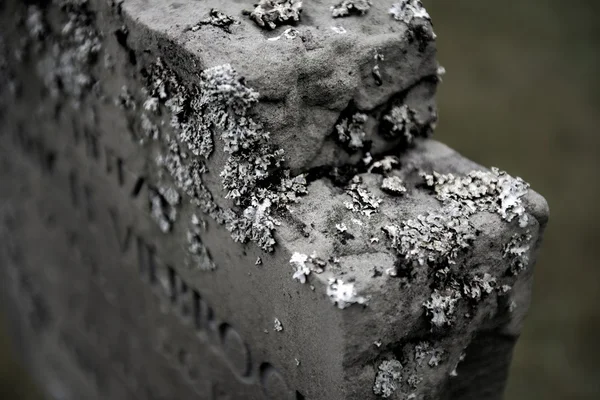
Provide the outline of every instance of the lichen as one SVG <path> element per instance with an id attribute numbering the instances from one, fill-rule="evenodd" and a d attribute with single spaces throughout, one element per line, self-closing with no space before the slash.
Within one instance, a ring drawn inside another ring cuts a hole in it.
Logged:
<path id="1" fill-rule="evenodd" d="M 226 227 L 231 234 L 233 239 L 238 242 L 244 243 L 250 240 L 256 243 L 264 250 L 271 251 L 276 243 L 272 233 L 276 226 L 280 224 L 272 215 L 271 205 L 272 206 L 271 200 L 267 198 L 259 201 L 257 198 L 253 198 L 252 203 L 245 208 L 240 218 L 232 209 L 226 211 L 227 218 Z"/>
<path id="2" fill-rule="evenodd" d="M 338 224 L 336 224 L 336 228 L 339 233 L 344 233 L 348 231 L 346 224 L 342 223 Z"/>
<path id="3" fill-rule="evenodd" d="M 148 190 L 149 196 L 150 214 L 157 224 L 163 233 L 170 232 L 177 217 L 177 206 L 180 204 L 181 198 L 178 192 L 174 189 L 170 187 L 161 187 L 157 189 L 152 188 Z"/>
<path id="4" fill-rule="evenodd" d="M 451 325 L 456 303 L 461 297 L 460 293 L 456 290 L 450 288 L 442 290 L 435 289 L 430 298 L 430 299 L 423 303 L 426 310 L 426 314 L 430 317 L 431 323 L 436 327 L 440 328 L 446 325 Z"/>
<path id="5" fill-rule="evenodd" d="M 403 365 L 396 359 L 384 360 L 379 364 L 373 387 L 373 393 L 384 398 L 389 398 L 401 385 Z"/>
<path id="6" fill-rule="evenodd" d="M 351 150 L 361 149 L 364 145 L 363 141 L 366 135 L 364 129 L 364 125 L 369 117 L 365 114 L 361 113 L 356 113 L 351 117 L 342 119 L 339 124 L 336 125 L 337 138 L 340 143 L 346 146 Z"/>
<path id="7" fill-rule="evenodd" d="M 189 88 L 182 84 L 174 73 L 165 67 L 160 57 L 152 66 L 148 84 L 148 93 L 149 97 L 144 104 L 163 103 L 171 113 L 170 124 L 180 139 L 194 155 L 205 158 L 209 157 L 213 149 L 213 142 L 211 128 L 227 122 L 226 112 L 220 104 L 228 94 L 228 87 L 216 77 L 214 80 L 202 75 L 198 86 L 193 85 Z M 221 87 L 217 86 L 221 83 Z"/>
<path id="8" fill-rule="evenodd" d="M 407 380 L 408 385 L 412 387 L 414 389 L 416 389 L 423 380 L 424 379 L 420 376 L 415 374 L 411 374 Z"/>
<path id="9" fill-rule="evenodd" d="M 510 271 L 513 275 L 517 275 L 527 267 L 529 263 L 529 252 L 530 254 L 532 236 L 527 232 L 523 233 L 515 233 L 504 247 L 503 250 L 503 258 L 508 258 L 510 263 Z"/>
<path id="10" fill-rule="evenodd" d="M 399 195 L 405 193 L 407 190 L 403 183 L 402 179 L 396 176 L 392 176 L 388 177 L 385 177 L 382 182 L 381 188 L 382 190 L 394 195 Z"/>
<path id="11" fill-rule="evenodd" d="M 202 184 L 201 175 L 205 172 L 205 168 L 203 164 L 196 160 L 189 162 L 189 156 L 182 150 L 177 141 L 167 135 L 164 140 L 167 142 L 167 153 L 158 155 L 156 159 L 156 164 L 169 173 L 177 187 L 184 191 L 186 194 L 194 199 L 202 198 L 205 190 Z"/>
<path id="12" fill-rule="evenodd" d="M 311 272 L 318 273 L 322 273 L 326 265 L 326 262 L 322 260 L 314 253 L 310 256 L 299 252 L 295 252 L 290 259 L 289 263 L 296 269 L 292 277 L 293 279 L 297 280 L 302 284 L 306 283 L 307 279 Z"/>
<path id="13" fill-rule="evenodd" d="M 359 176 L 354 176 L 350 182 L 346 189 L 346 193 L 351 197 L 352 201 L 343 202 L 346 208 L 354 212 L 360 213 L 366 216 L 369 216 L 377 212 L 382 199 L 377 197 L 370 192 L 362 185 L 362 181 Z"/>
<path id="14" fill-rule="evenodd" d="M 229 64 L 221 65 L 204 70 L 197 85 L 183 85 L 174 72 L 165 67 L 160 59 L 152 66 L 147 85 L 148 96 L 162 104 L 170 111 L 172 127 L 176 134 L 176 138 L 164 137 L 169 151 L 158 157 L 158 163 L 173 176 L 174 181 L 190 195 L 195 203 L 218 222 L 225 225 L 234 240 L 243 243 L 253 241 L 266 251 L 272 251 L 276 242 L 272 233 L 279 222 L 272 216 L 275 210 L 285 209 L 288 204 L 298 201 L 300 195 L 306 193 L 306 181 L 303 175 L 291 177 L 288 170 L 281 168 L 284 162 L 283 151 L 270 145 L 268 132 L 250 116 L 250 110 L 258 101 L 258 93 L 245 85 L 244 81 Z M 233 201 L 233 208 L 219 207 L 202 183 L 201 175 L 207 172 L 203 162 L 211 156 L 214 146 L 213 137 L 220 137 L 224 144 L 224 150 L 228 155 L 220 175 L 226 199 Z"/>
<path id="15" fill-rule="evenodd" d="M 523 197 L 528 193 L 529 185 L 520 178 L 514 178 L 504 172 L 492 167 L 491 171 L 473 171 L 461 178 L 452 174 L 443 175 L 435 172 L 431 174 L 423 174 L 427 185 L 433 188 L 438 199 L 446 204 L 451 204 L 461 209 L 467 215 L 482 211 L 496 212 L 505 220 L 509 222 L 517 218 L 521 227 L 528 226 L 528 216 L 523 204 Z"/>
<path id="16" fill-rule="evenodd" d="M 327 295 L 334 304 L 340 309 L 344 309 L 353 304 L 366 304 L 368 299 L 365 297 L 358 295 L 355 287 L 352 282 L 345 283 L 342 279 L 330 278 L 328 284 L 327 291 Z"/>
<path id="17" fill-rule="evenodd" d="M 216 269 L 216 265 L 213 261 L 207 249 L 202 240 L 201 235 L 202 221 L 198 218 L 196 214 L 193 214 L 191 218 L 191 224 L 187 231 L 188 253 L 189 253 L 186 260 L 187 268 L 204 271 L 211 271 Z"/>
<path id="18" fill-rule="evenodd" d="M 426 263 L 437 266 L 451 265 L 455 263 L 460 253 L 471 246 L 475 238 L 476 230 L 459 210 L 453 209 L 448 209 L 443 213 L 430 212 L 424 215 L 419 215 L 414 219 L 402 221 L 400 226 L 394 225 L 385 226 L 383 230 L 391 241 L 391 245 L 407 264 L 422 265 Z"/>
<path id="19" fill-rule="evenodd" d="M 125 110 L 136 110 L 137 106 L 136 102 L 131 92 L 126 85 L 123 85 L 120 92 L 115 99 L 115 105 Z"/>
<path id="20" fill-rule="evenodd" d="M 92 67 L 96 63 L 101 46 L 101 36 L 95 27 L 93 14 L 88 8 L 87 2 L 71 2 L 63 5 L 62 10 L 66 17 L 66 21 L 62 26 L 59 32 L 55 34 L 55 39 L 47 49 L 46 53 L 40 59 L 36 68 L 51 96 L 56 99 L 62 96 L 66 96 L 71 100 L 74 107 L 79 107 L 81 99 L 88 93 L 96 81 L 92 74 Z M 47 37 L 51 35 L 50 28 L 40 21 L 41 17 L 39 9 L 31 8 L 27 23 L 30 27 L 30 33 L 37 36 Z"/>
<path id="21" fill-rule="evenodd" d="M 281 332 L 284 330 L 283 325 L 279 319 L 278 318 L 274 318 L 274 330 L 277 332 Z"/>
<path id="22" fill-rule="evenodd" d="M 430 367 L 437 367 L 441 362 L 443 356 L 445 352 L 442 348 L 434 347 L 431 343 L 427 342 L 421 342 L 415 346 L 415 361 L 418 366 L 422 366 L 424 362 Z"/>
<path id="23" fill-rule="evenodd" d="M 381 159 L 376 161 L 369 167 L 368 172 L 382 172 L 386 173 L 392 171 L 395 167 L 400 166 L 400 160 L 395 156 L 385 156 Z"/>
<path id="24" fill-rule="evenodd" d="M 465 296 L 474 300 L 478 301 L 484 296 L 492 293 L 495 287 L 497 282 L 496 278 L 492 276 L 488 273 L 484 273 L 483 275 L 476 275 L 465 284 L 463 288 L 463 292 Z"/>
<path id="25" fill-rule="evenodd" d="M 47 35 L 48 31 L 48 27 L 43 14 L 39 7 L 35 5 L 32 5 L 27 8 L 27 16 L 25 20 L 25 24 L 29 34 L 29 38 L 36 40 L 42 40 Z"/>
<path id="26" fill-rule="evenodd" d="M 365 15 L 370 8 L 373 3 L 369 0 L 342 0 L 342 1 L 331 7 L 332 16 L 333 18 L 344 17 L 352 15 Z"/>
<path id="27" fill-rule="evenodd" d="M 389 128 L 386 135 L 392 138 L 404 137 L 407 143 L 413 143 L 418 129 L 420 127 L 415 118 L 415 111 L 405 104 L 400 106 L 394 106 L 387 115 L 384 116 L 384 121 L 389 122 Z"/>
<path id="28" fill-rule="evenodd" d="M 150 97 L 145 100 L 143 104 L 143 109 L 152 113 L 155 114 L 158 112 L 159 108 L 159 103 L 158 99 L 154 97 Z"/>
<path id="29" fill-rule="evenodd" d="M 431 19 L 430 16 L 420 0 L 401 0 L 397 3 L 393 4 L 389 11 L 395 20 L 401 21 L 406 24 L 410 24 L 414 19 L 419 18 L 424 19 L 429 21 Z"/>
<path id="30" fill-rule="evenodd" d="M 302 10 L 302 0 L 260 0 L 252 12 L 244 12 L 261 27 L 273 30 L 279 25 L 289 24 L 299 21 Z"/>
<path id="31" fill-rule="evenodd" d="M 160 133 L 159 127 L 150 119 L 146 113 L 142 113 L 140 117 L 142 134 L 142 138 L 139 140 L 142 144 L 149 140 L 158 140 Z"/>
<path id="32" fill-rule="evenodd" d="M 200 21 L 189 29 L 194 32 L 200 29 L 204 25 L 209 25 L 217 27 L 228 33 L 231 33 L 231 26 L 239 24 L 238 20 L 218 10 L 219 9 L 212 8 L 210 11 L 209 16 L 203 20 Z"/>

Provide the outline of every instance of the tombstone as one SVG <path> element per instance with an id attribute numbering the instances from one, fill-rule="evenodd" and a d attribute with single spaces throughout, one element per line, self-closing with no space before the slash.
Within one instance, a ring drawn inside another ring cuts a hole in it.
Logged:
<path id="1" fill-rule="evenodd" d="M 427 10 L 417 0 L 336 2 L 280 0 L 253 2 L 185 1 L 60 0 L 41 2 L 6 1 L 2 5 L 0 131 L 0 269 L 3 308 L 21 357 L 50 399 L 329 399 L 501 399 L 512 351 L 529 304 L 533 263 L 548 216 L 548 204 L 523 181 L 499 170 L 482 168 L 430 137 L 438 119 L 433 96 L 443 70 L 435 59 L 435 37 Z"/>

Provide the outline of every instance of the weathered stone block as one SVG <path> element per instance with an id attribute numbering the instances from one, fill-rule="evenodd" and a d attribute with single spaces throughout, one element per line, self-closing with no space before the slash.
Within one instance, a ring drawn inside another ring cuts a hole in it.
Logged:
<path id="1" fill-rule="evenodd" d="M 173 399 L 377 399 L 498 398 L 529 299 L 532 267 L 548 214 L 546 202 L 519 179 L 476 165 L 428 137 L 437 119 L 433 99 L 439 73 L 429 17 L 418 1 L 341 3 L 331 11 L 329 1 L 299 2 L 290 0 L 262 1 L 245 16 L 239 2 L 60 1 L 29 5 L 9 1 L 1 6 L 0 115 L 1 181 L 0 235 L 3 294 L 29 364 L 46 391 L 56 399 Z"/>

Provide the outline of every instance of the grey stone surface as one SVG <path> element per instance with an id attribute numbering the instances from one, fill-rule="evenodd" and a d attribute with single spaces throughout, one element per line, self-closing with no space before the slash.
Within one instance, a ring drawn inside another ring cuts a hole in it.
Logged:
<path id="1" fill-rule="evenodd" d="M 48 393 L 58 399 L 170 399 L 175 398 L 224 399 L 500 399 L 513 343 L 518 336 L 529 301 L 532 268 L 548 214 L 547 204 L 526 183 L 501 171 L 484 169 L 429 137 L 437 119 L 433 98 L 439 74 L 430 19 L 418 1 L 374 2 L 367 12 L 334 19 L 328 1 L 303 2 L 299 21 L 265 30 L 242 12 L 242 2 L 91 1 L 65 0 L 42 6 L 8 2 L 1 5 L 0 98 L 0 220 L 2 291 L 31 368 Z"/>

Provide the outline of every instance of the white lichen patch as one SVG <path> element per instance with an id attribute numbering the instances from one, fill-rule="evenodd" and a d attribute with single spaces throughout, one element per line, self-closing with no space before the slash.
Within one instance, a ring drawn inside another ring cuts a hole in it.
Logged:
<path id="1" fill-rule="evenodd" d="M 508 243 L 504 246 L 503 253 L 503 258 L 508 258 L 510 263 L 510 272 L 514 275 L 516 275 L 522 271 L 528 266 L 531 247 L 532 236 L 528 232 L 524 233 L 517 233 L 513 235 Z"/>
<path id="2" fill-rule="evenodd" d="M 202 198 L 205 190 L 202 184 L 201 176 L 205 171 L 205 167 L 197 160 L 189 161 L 189 157 L 181 148 L 175 140 L 167 137 L 168 147 L 168 153 L 157 156 L 156 161 L 157 166 L 161 167 L 169 173 L 173 179 L 177 187 L 185 192 L 189 196 L 196 200 Z"/>
<path id="3" fill-rule="evenodd" d="M 278 25 L 282 25 L 296 22 L 300 20 L 300 15 L 302 11 L 302 0 L 260 0 L 252 12 L 246 12 L 250 17 L 253 20 L 261 27 L 269 29 L 275 29 Z"/>
<path id="4" fill-rule="evenodd" d="M 485 273 L 481 276 L 477 275 L 471 279 L 468 283 L 464 285 L 463 292 L 467 298 L 470 298 L 477 301 L 481 299 L 485 295 L 491 294 L 496 286 L 497 282 L 496 278 L 492 276 L 488 273 Z"/>
<path id="5" fill-rule="evenodd" d="M 345 17 L 351 15 L 365 15 L 370 8 L 373 3 L 369 0 L 342 0 L 342 1 L 331 7 L 332 18 Z"/>
<path id="6" fill-rule="evenodd" d="M 348 230 L 347 225 L 343 223 L 339 223 L 341 224 L 336 224 L 336 230 L 341 233 L 347 232 Z"/>
<path id="7" fill-rule="evenodd" d="M 275 240 L 272 233 L 276 226 L 281 223 L 272 216 L 272 202 L 268 198 L 260 200 L 256 198 L 253 198 L 250 205 L 244 208 L 241 217 L 237 217 L 233 210 L 227 210 L 226 219 L 226 227 L 235 241 L 243 243 L 250 240 L 258 244 L 262 249 L 272 251 L 275 244 Z"/>
<path id="8" fill-rule="evenodd" d="M 505 294 L 512 290 L 512 287 L 509 285 L 505 285 L 507 284 L 503 285 L 499 288 L 500 293 Z"/>
<path id="9" fill-rule="evenodd" d="M 281 332 L 284 330 L 283 325 L 279 319 L 277 318 L 275 318 L 274 321 L 274 330 L 277 332 Z"/>
<path id="10" fill-rule="evenodd" d="M 25 20 L 25 24 L 29 34 L 29 37 L 36 40 L 42 40 L 48 32 L 47 31 L 47 25 L 43 14 L 39 7 L 32 5 L 27 8 L 27 16 Z"/>
<path id="11" fill-rule="evenodd" d="M 393 225 L 385 226 L 383 230 L 391 241 L 391 246 L 404 258 L 405 262 L 415 265 L 423 265 L 427 263 L 434 265 L 450 265 L 455 263 L 457 258 L 462 251 L 470 247 L 475 238 L 476 230 L 462 214 L 456 210 L 447 210 L 443 213 L 435 213 L 431 212 L 425 215 L 420 215 L 416 218 L 401 222 L 400 226 Z"/>
<path id="12" fill-rule="evenodd" d="M 431 323 L 438 328 L 451 324 L 453 315 L 455 311 L 455 307 L 456 303 L 461 297 L 460 293 L 453 289 L 446 289 L 441 291 L 437 289 L 435 289 L 429 300 L 423 303 L 426 310 L 426 314 L 430 317 Z"/>
<path id="13" fill-rule="evenodd" d="M 362 185 L 362 182 L 359 176 L 354 176 L 346 189 L 346 193 L 351 197 L 352 201 L 348 201 L 344 202 L 345 207 L 351 211 L 359 213 L 368 217 L 369 216 L 378 211 L 378 209 L 382 200 L 371 193 Z"/>
<path id="14" fill-rule="evenodd" d="M 523 197 L 528 193 L 529 185 L 520 178 L 515 178 L 493 167 L 490 172 L 482 171 L 472 171 L 468 175 L 460 177 L 449 174 L 445 175 L 436 173 L 423 175 L 428 186 L 433 188 L 438 199 L 447 204 L 453 204 L 461 208 L 468 215 L 481 211 L 497 212 L 505 220 L 509 222 L 517 218 L 521 227 L 525 227 L 528 223 L 528 217 L 523 204 Z"/>
<path id="15" fill-rule="evenodd" d="M 200 29 L 202 26 L 207 25 L 213 26 L 219 28 L 228 33 L 231 33 L 231 26 L 241 23 L 233 17 L 229 16 L 222 12 L 217 9 L 211 9 L 208 17 L 200 21 L 189 29 L 194 32 Z"/>
<path id="16" fill-rule="evenodd" d="M 362 148 L 364 145 L 363 141 L 366 136 L 364 129 L 364 126 L 368 118 L 367 114 L 360 113 L 356 113 L 351 117 L 342 119 L 339 124 L 336 125 L 337 138 L 339 142 L 348 147 L 349 149 L 354 150 Z"/>
<path id="17" fill-rule="evenodd" d="M 400 165 L 400 160 L 395 156 L 385 156 L 380 160 L 375 161 L 369 168 L 367 172 L 382 172 L 386 173 L 392 171 L 396 167 Z"/>
<path id="18" fill-rule="evenodd" d="M 446 68 L 440 65 L 437 69 L 436 72 L 436 74 L 439 80 L 441 81 L 442 79 L 446 74 L 447 73 Z"/>
<path id="19" fill-rule="evenodd" d="M 397 3 L 393 4 L 389 11 L 395 20 L 401 21 L 406 24 L 410 24 L 414 19 L 419 18 L 424 19 L 429 21 L 431 20 L 430 16 L 420 0 L 401 0 Z"/>
<path id="20" fill-rule="evenodd" d="M 388 398 L 392 396 L 394 392 L 400 388 L 401 385 L 403 365 L 397 360 L 394 359 L 390 360 L 386 360 L 381 362 L 378 368 L 373 387 L 373 393 L 384 398 Z"/>
<path id="21" fill-rule="evenodd" d="M 403 183 L 402 179 L 396 176 L 389 177 L 385 177 L 382 182 L 381 188 L 382 190 L 394 195 L 400 195 L 406 192 L 407 190 Z"/>
<path id="22" fill-rule="evenodd" d="M 64 96 L 69 99 L 74 107 L 78 108 L 83 97 L 90 92 L 96 81 L 92 73 L 93 66 L 97 61 L 101 46 L 101 34 L 96 30 L 94 22 L 94 13 L 90 11 L 87 2 L 75 2 L 62 9 L 63 14 L 59 17 L 63 20 L 59 32 L 51 32 L 49 26 L 44 22 L 41 10 L 37 8 L 30 8 L 30 13 L 27 19 L 27 24 L 30 30 L 30 34 L 44 39 L 51 36 L 54 38 L 52 45 L 39 60 L 37 70 L 50 94 L 54 99 Z M 51 42 L 48 40 L 38 41 L 37 51 Z"/>
<path id="23" fill-rule="evenodd" d="M 245 85 L 243 80 L 229 64 L 221 65 L 204 70 L 200 76 L 199 84 L 186 86 L 159 60 L 152 66 L 148 79 L 148 96 L 156 99 L 170 111 L 171 125 L 177 134 L 175 138 L 164 137 L 169 151 L 157 157 L 158 164 L 171 174 L 176 184 L 192 197 L 192 201 L 219 223 L 225 225 L 234 240 L 242 243 L 253 241 L 265 251 L 272 251 L 276 243 L 272 232 L 279 223 L 272 215 L 276 209 L 285 209 L 290 203 L 298 201 L 299 196 L 306 193 L 306 181 L 303 175 L 291 177 L 288 170 L 282 169 L 283 150 L 274 148 L 269 143 L 269 133 L 250 116 L 250 108 L 258 102 L 259 93 Z M 213 137 L 220 137 L 224 143 L 224 151 L 229 155 L 220 174 L 226 195 L 233 203 L 232 208 L 221 208 L 213 201 L 212 196 L 204 186 L 201 177 L 206 171 L 203 160 L 210 156 L 214 146 Z"/>
<path id="24" fill-rule="evenodd" d="M 158 140 L 160 135 L 160 131 L 158 126 L 150 119 L 146 113 L 142 113 L 140 117 L 142 137 L 141 136 L 140 142 L 143 144 L 150 140 Z"/>
<path id="25" fill-rule="evenodd" d="M 327 263 L 323 260 L 318 257 L 316 253 L 314 253 L 309 256 L 302 253 L 296 252 L 292 254 L 289 263 L 296 269 L 292 277 L 293 279 L 297 280 L 301 283 L 306 283 L 308 277 L 311 273 L 315 273 L 319 274 L 323 272 L 325 267 Z"/>
<path id="26" fill-rule="evenodd" d="M 353 304 L 366 304 L 368 298 L 358 295 L 354 284 L 350 282 L 346 283 L 340 279 L 330 278 L 328 284 L 327 291 L 327 295 L 338 308 L 343 309 L 348 307 Z"/>
<path id="27" fill-rule="evenodd" d="M 420 376 L 415 374 L 413 374 L 409 376 L 407 380 L 407 384 L 414 389 L 416 389 L 423 380 L 424 379 Z"/>
<path id="28" fill-rule="evenodd" d="M 197 112 L 198 117 L 202 118 L 199 122 L 204 129 L 211 129 L 215 131 L 221 131 L 221 137 L 225 143 L 225 150 L 231 154 L 240 151 L 241 146 L 248 146 L 250 142 L 258 140 L 258 136 L 264 135 L 264 132 L 260 132 L 252 125 L 252 121 L 245 121 L 244 119 L 250 107 L 258 101 L 258 92 L 246 87 L 229 64 L 224 64 L 204 70 L 201 74 L 200 95 L 192 100 L 193 107 Z M 209 146 L 212 150 L 212 140 L 207 139 L 211 134 L 205 131 L 195 132 L 183 132 L 181 137 L 188 145 L 193 154 L 198 155 L 210 154 Z"/>
<path id="29" fill-rule="evenodd" d="M 387 134 L 391 137 L 395 138 L 403 136 L 408 144 L 414 142 L 416 130 L 420 127 L 415 118 L 415 112 L 407 104 L 400 106 L 394 106 L 387 115 L 384 116 L 384 121 L 387 121 L 391 125 Z"/>
<path id="30" fill-rule="evenodd" d="M 290 259 L 289 263 L 293 266 L 296 270 L 293 275 L 293 279 L 297 280 L 301 283 L 306 283 L 307 277 L 311 271 L 309 266 L 307 266 L 308 259 L 308 255 L 296 252 L 295 252 Z"/>
<path id="31" fill-rule="evenodd" d="M 159 102 L 157 98 L 153 97 L 149 97 L 144 101 L 143 105 L 143 109 L 152 113 L 157 113 L 159 109 Z"/>
<path id="32" fill-rule="evenodd" d="M 418 366 L 423 366 L 424 362 L 430 367 L 436 367 L 442 362 L 442 358 L 445 352 L 442 348 L 438 347 L 434 347 L 431 343 L 427 342 L 421 342 L 415 346 L 415 361 Z"/>
<path id="33" fill-rule="evenodd" d="M 135 110 L 137 107 L 136 101 L 128 87 L 124 84 L 121 88 L 121 92 L 117 96 L 115 100 L 115 105 L 125 110 Z"/>

